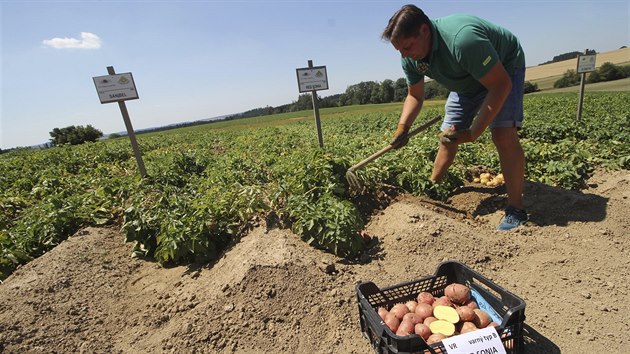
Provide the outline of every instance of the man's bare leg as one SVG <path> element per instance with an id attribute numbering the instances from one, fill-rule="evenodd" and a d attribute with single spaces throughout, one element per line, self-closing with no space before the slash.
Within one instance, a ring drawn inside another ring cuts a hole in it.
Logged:
<path id="1" fill-rule="evenodd" d="M 456 155 L 458 149 L 456 145 L 446 145 L 441 142 L 434 162 L 434 166 L 431 178 L 432 182 L 439 182 L 443 178 L 451 164 L 452 164 Z"/>
<path id="2" fill-rule="evenodd" d="M 516 128 L 494 128 L 492 131 L 492 138 L 499 154 L 501 169 L 504 176 L 508 198 L 508 205 L 519 209 L 523 209 L 523 199 L 525 160 L 524 152 L 520 143 Z"/>

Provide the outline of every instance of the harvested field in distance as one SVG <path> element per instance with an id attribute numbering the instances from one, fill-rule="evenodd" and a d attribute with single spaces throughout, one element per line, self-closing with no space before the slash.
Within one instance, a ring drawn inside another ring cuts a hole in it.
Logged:
<path id="1" fill-rule="evenodd" d="M 575 70 L 577 66 L 577 58 L 538 66 L 527 67 L 525 80 L 530 81 L 564 74 L 568 70 L 573 69 Z M 614 64 L 618 64 L 630 62 L 630 48 L 623 48 L 617 50 L 599 53 L 597 54 L 596 61 L 597 68 L 606 62 L 610 62 Z"/>
<path id="2" fill-rule="evenodd" d="M 585 84 L 585 92 L 605 92 L 626 91 L 630 91 L 630 78 L 621 79 L 612 81 L 592 83 Z M 538 83 L 540 91 L 532 93 L 533 94 L 549 93 L 572 92 L 579 92 L 580 88 L 579 85 L 561 88 L 553 88 L 553 82 L 548 86 L 543 86 L 539 81 Z M 558 77 L 556 80 L 560 78 Z"/>

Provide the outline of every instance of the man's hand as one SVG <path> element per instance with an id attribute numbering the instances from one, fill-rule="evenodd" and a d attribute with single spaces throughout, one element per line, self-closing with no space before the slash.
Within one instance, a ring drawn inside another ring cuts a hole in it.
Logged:
<path id="1" fill-rule="evenodd" d="M 467 142 L 471 142 L 475 140 L 472 135 L 471 129 L 457 130 L 456 131 L 455 126 L 452 126 L 448 129 L 440 134 L 440 140 L 442 144 L 449 145 L 458 145 Z"/>
<path id="2" fill-rule="evenodd" d="M 390 145 L 397 149 L 406 145 L 409 139 L 408 135 L 409 127 L 403 124 L 399 124 L 397 128 L 397 129 L 393 135 L 393 139 L 391 140 Z"/>

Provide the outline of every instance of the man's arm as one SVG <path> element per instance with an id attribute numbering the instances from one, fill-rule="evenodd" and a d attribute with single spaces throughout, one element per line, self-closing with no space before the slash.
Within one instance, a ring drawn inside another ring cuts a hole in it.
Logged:
<path id="1" fill-rule="evenodd" d="M 390 144 L 395 148 L 399 148 L 407 144 L 408 140 L 407 136 L 409 129 L 415 120 L 422 107 L 424 99 L 424 83 L 422 79 L 420 82 L 408 86 L 408 93 L 404 103 L 399 123 L 396 130 L 393 135 L 393 138 Z"/>
<path id="2" fill-rule="evenodd" d="M 408 93 L 404 103 L 399 123 L 405 125 L 408 129 L 412 125 L 420 111 L 422 107 L 424 100 L 424 81 L 422 80 L 417 83 L 408 86 Z"/>
<path id="3" fill-rule="evenodd" d="M 448 129 L 443 135 L 441 141 L 446 144 L 453 143 L 459 144 L 474 141 L 479 137 L 492 121 L 501 109 L 512 88 L 512 82 L 501 62 L 497 62 L 479 81 L 488 91 L 477 115 L 469 129 L 464 130 Z"/>
<path id="4" fill-rule="evenodd" d="M 507 73 L 501 62 L 497 62 L 490 71 L 479 80 L 488 91 L 477 116 L 471 125 L 470 129 L 473 140 L 478 138 L 492 121 L 501 109 L 512 88 L 511 78 Z"/>

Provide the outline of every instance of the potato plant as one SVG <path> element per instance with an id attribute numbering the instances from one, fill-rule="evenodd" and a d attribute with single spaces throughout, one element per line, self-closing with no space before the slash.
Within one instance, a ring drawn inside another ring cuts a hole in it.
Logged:
<path id="1" fill-rule="evenodd" d="M 266 118 L 256 118 L 250 128 L 243 120 L 138 136 L 149 176 L 143 180 L 138 177 L 134 158 L 127 139 L 116 139 L 74 146 L 61 146 L 44 150 L 18 149 L 0 155 L 0 279 L 4 279 L 18 266 L 44 253 L 81 228 L 90 225 L 120 224 L 127 240 L 135 243 L 136 255 L 155 258 L 160 263 L 206 261 L 216 258 L 235 237 L 247 230 L 253 218 L 274 215 L 309 244 L 349 259 L 357 258 L 365 247 L 359 233 L 370 215 L 362 215 L 357 205 L 360 197 L 349 192 L 345 174 L 348 168 L 388 144 L 400 113 L 399 109 L 367 114 L 335 113 L 329 117 L 323 112 L 324 149 L 319 149 L 312 121 L 272 120 L 265 126 Z M 630 92 L 585 95 L 583 121 L 575 122 L 576 95 L 534 95 L 525 98 L 525 128 L 520 132 L 527 159 L 526 180 L 572 189 L 580 189 L 596 167 L 630 169 Z M 442 184 L 429 183 L 439 130 L 437 125 L 412 139 L 407 146 L 385 155 L 356 173 L 365 187 L 364 194 L 377 194 L 382 187 L 443 200 L 470 179 L 469 166 L 482 166 L 494 176 L 500 173 L 498 158 L 488 133 L 484 133 L 475 143 L 462 145 L 458 156 Z M 429 108 L 418 119 L 418 123 L 443 113 L 443 109 Z"/>

